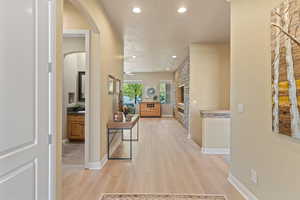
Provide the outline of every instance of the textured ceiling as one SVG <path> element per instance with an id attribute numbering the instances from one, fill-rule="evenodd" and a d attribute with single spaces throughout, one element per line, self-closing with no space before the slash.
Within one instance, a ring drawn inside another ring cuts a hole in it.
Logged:
<path id="1" fill-rule="evenodd" d="M 169 67 L 171 71 L 175 70 L 188 54 L 188 47 L 190 43 L 203 42 L 225 42 L 229 41 L 230 35 L 230 5 L 224 0 L 99 0 L 103 4 L 108 15 L 114 25 L 123 37 L 124 41 L 124 53 L 125 55 L 124 72 L 143 72 L 166 71 Z M 177 9 L 182 6 L 187 7 L 188 11 L 183 14 L 178 14 Z M 137 14 L 132 13 L 132 7 L 140 7 L 143 13 Z M 174 54 L 178 57 L 175 59 L 171 58 Z M 136 55 L 136 59 L 131 57 Z"/>

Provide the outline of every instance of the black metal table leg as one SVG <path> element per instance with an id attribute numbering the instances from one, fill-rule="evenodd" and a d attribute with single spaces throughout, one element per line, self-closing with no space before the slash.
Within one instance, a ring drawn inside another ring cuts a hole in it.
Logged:
<path id="1" fill-rule="evenodd" d="M 136 125 L 137 127 L 137 131 L 136 138 L 133 139 L 133 130 L 131 129 L 135 128 L 131 126 L 131 128 L 111 128 L 107 127 L 107 156 L 108 160 L 132 160 L 133 156 L 133 145 L 132 143 L 139 140 L 139 122 L 138 120 Z M 118 157 L 114 158 L 114 157 L 110 155 L 110 146 L 113 142 L 112 141 L 114 140 L 115 136 L 114 134 L 111 138 L 110 137 L 111 131 L 116 131 L 118 132 L 116 133 L 121 133 L 118 131 L 122 131 L 121 134 L 122 134 L 122 138 L 121 138 L 123 142 L 130 142 L 130 155 L 127 157 Z M 124 130 L 130 130 L 130 138 L 128 139 L 124 138 Z M 110 142 L 110 139 L 112 140 Z"/>
<path id="2" fill-rule="evenodd" d="M 139 141 L 139 120 L 137 123 L 137 141 Z"/>
<path id="3" fill-rule="evenodd" d="M 130 130 L 130 160 L 132 160 L 132 127 Z"/>
<path id="4" fill-rule="evenodd" d="M 107 128 L 107 152 L 108 160 L 110 160 L 110 144 L 109 137 L 110 131 L 109 133 L 109 128 Z"/>
<path id="5" fill-rule="evenodd" d="M 124 158 L 125 157 L 111 157 L 110 154 L 110 145 L 112 142 L 110 141 L 110 137 L 109 137 L 111 129 L 107 127 L 107 156 L 108 160 L 132 160 L 132 148 L 133 150 L 132 143 L 133 142 L 132 135 L 132 128 L 130 129 L 119 128 L 117 129 L 112 129 L 113 130 L 122 130 L 122 135 L 124 131 L 125 130 L 130 130 L 130 139 L 124 139 L 124 141 L 129 142 L 130 142 L 130 154 L 129 156 Z M 123 138 L 123 135 L 122 136 Z"/>

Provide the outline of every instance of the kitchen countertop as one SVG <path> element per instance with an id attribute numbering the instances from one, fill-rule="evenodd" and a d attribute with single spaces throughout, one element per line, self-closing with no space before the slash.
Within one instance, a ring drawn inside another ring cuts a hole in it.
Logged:
<path id="1" fill-rule="evenodd" d="M 231 114 L 230 110 L 201 110 L 200 113 L 201 117 L 204 118 L 231 118 Z"/>
<path id="2" fill-rule="evenodd" d="M 84 115 L 85 113 L 85 111 L 68 111 L 67 114 L 74 115 Z"/>

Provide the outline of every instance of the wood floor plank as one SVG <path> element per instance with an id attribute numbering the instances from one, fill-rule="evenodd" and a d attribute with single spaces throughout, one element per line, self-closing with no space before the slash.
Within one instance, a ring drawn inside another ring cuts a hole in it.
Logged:
<path id="1" fill-rule="evenodd" d="M 140 128 L 140 140 L 134 146 L 134 161 L 108 161 L 101 171 L 93 171 L 76 168 L 63 168 L 63 194 L 64 200 L 97 200 L 102 193 L 171 193 L 216 194 L 226 194 L 229 200 L 244 200 L 241 196 L 227 180 L 229 167 L 225 162 L 221 156 L 205 155 L 201 153 L 200 149 L 197 145 L 187 138 L 186 130 L 176 121 L 172 119 L 141 119 Z"/>

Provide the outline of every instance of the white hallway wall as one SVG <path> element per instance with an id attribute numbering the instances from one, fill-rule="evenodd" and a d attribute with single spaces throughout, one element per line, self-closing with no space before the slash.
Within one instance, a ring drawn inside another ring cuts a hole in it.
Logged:
<path id="1" fill-rule="evenodd" d="M 300 167 L 300 141 L 295 139 L 272 132 L 272 103 L 271 58 L 271 27 L 270 22 L 271 10 L 279 5 L 284 0 L 235 0 L 231 2 L 231 50 L 232 60 L 231 77 L 232 75 L 231 88 L 232 132 L 231 148 L 232 156 L 232 166 L 231 171 L 234 176 L 261 200 L 295 200 L 300 198 L 300 175 L 299 171 Z M 252 183 L 250 177 L 250 169 L 256 170 L 258 177 L 258 184 Z M 244 112 L 239 114 L 238 110 L 238 104 L 244 104 Z"/>
<path id="2" fill-rule="evenodd" d="M 85 51 L 85 38 L 83 37 L 63 37 L 63 51 L 64 55 L 74 52 L 81 52 Z"/>
<path id="3" fill-rule="evenodd" d="M 202 129 L 200 121 L 200 110 L 225 110 L 229 109 L 230 95 L 230 46 L 228 43 L 214 44 L 208 44 L 196 43 L 190 45 L 190 128 L 191 136 L 195 142 L 202 146 Z"/>

